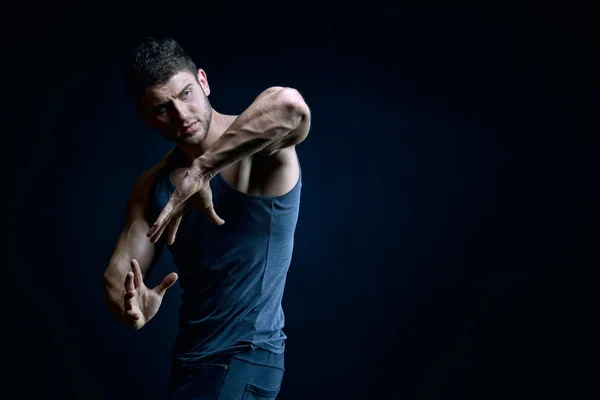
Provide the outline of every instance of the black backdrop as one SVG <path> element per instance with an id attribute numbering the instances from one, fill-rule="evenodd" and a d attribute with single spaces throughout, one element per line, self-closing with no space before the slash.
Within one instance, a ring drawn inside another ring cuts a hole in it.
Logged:
<path id="1" fill-rule="evenodd" d="M 3 130 L 5 211 L 4 292 L 5 372 L 1 398 L 122 399 L 164 399 L 170 346 L 175 336 L 179 287 L 171 289 L 158 316 L 145 329 L 134 333 L 119 325 L 102 304 L 100 280 L 120 226 L 129 189 L 140 172 L 154 164 L 172 145 L 137 121 L 123 93 L 117 56 L 129 44 L 147 35 L 170 35 L 181 41 L 208 75 L 213 107 L 224 113 L 240 113 L 260 91 L 274 84 L 298 88 L 314 113 L 311 136 L 298 148 L 304 175 L 302 207 L 284 302 L 287 340 L 287 371 L 280 399 L 513 399 L 582 398 L 593 376 L 584 362 L 590 350 L 586 343 L 594 320 L 593 295 L 583 267 L 593 265 L 591 215 L 586 207 L 594 204 L 592 165 L 593 136 L 598 133 L 598 32 L 590 8 L 542 1 L 499 5 L 349 6 L 299 3 L 275 7 L 260 2 L 246 8 L 186 3 L 89 3 L 85 5 L 24 3 L 5 13 L 4 94 L 6 117 Z M 153 284 L 174 268 L 167 252 L 150 280 Z"/>

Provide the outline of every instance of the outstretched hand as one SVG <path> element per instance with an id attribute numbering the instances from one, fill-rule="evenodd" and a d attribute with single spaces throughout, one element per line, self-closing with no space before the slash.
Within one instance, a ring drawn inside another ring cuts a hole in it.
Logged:
<path id="1" fill-rule="evenodd" d="M 152 289 L 148 288 L 144 283 L 142 274 L 137 260 L 131 259 L 131 266 L 132 270 L 127 274 L 125 282 L 124 307 L 125 314 L 127 315 L 128 322 L 133 328 L 137 330 L 141 328 L 151 319 L 155 316 L 159 309 L 166 290 L 170 288 L 178 279 L 178 275 L 174 272 L 167 275 L 158 286 Z"/>
<path id="2" fill-rule="evenodd" d="M 210 180 L 205 178 L 199 174 L 197 170 L 190 168 L 186 173 L 177 186 L 174 192 L 154 223 L 151 227 L 147 235 L 153 243 L 156 243 L 167 227 L 169 227 L 168 238 L 168 244 L 173 244 L 179 226 L 183 216 L 187 210 L 192 199 L 195 207 L 203 210 L 211 222 L 217 225 L 222 225 L 225 221 L 220 218 L 215 212 L 212 198 L 212 191 L 210 185 Z"/>

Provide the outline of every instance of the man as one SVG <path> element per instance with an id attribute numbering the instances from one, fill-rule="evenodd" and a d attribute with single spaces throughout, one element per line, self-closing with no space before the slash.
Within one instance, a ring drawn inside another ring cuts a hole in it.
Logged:
<path id="1" fill-rule="evenodd" d="M 301 174 L 295 147 L 307 137 L 310 127 L 310 111 L 300 94 L 292 88 L 274 87 L 264 90 L 240 116 L 221 114 L 212 108 L 208 99 L 210 91 L 206 73 L 198 68 L 175 40 L 150 38 L 135 46 L 125 61 L 125 77 L 127 93 L 142 120 L 176 145 L 157 165 L 141 175 L 131 191 L 124 226 L 104 275 L 105 296 L 109 307 L 121 321 L 135 329 L 141 329 L 157 313 L 165 292 L 179 279 L 183 290 L 178 337 L 174 345 L 169 390 L 169 399 L 210 399 L 275 398 L 279 391 L 284 372 L 284 316 L 281 303 L 287 272 L 291 259 L 300 200 Z M 179 273 L 169 273 L 156 288 L 148 288 L 143 282 L 165 246 L 169 248 Z"/>

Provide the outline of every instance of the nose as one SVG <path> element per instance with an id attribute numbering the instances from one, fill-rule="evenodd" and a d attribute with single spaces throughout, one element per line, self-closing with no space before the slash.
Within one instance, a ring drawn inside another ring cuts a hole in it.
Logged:
<path id="1" fill-rule="evenodd" d="M 171 117 L 177 120 L 182 121 L 186 121 L 187 119 L 187 111 L 185 106 L 182 102 L 176 101 L 173 102 L 173 107 L 171 108 L 172 112 L 172 116 Z"/>

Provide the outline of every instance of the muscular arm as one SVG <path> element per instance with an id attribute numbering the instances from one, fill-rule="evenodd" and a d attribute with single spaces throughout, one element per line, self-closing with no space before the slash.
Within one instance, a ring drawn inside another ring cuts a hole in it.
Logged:
<path id="1" fill-rule="evenodd" d="M 138 261 L 143 276 L 146 277 L 151 266 L 161 251 L 163 242 L 152 243 L 146 235 L 149 228 L 147 212 L 147 190 L 154 175 L 153 169 L 140 176 L 132 190 L 127 204 L 124 227 L 120 233 L 108 266 L 103 273 L 104 293 L 105 300 L 109 308 L 122 322 L 126 322 L 124 308 L 125 281 L 127 273 L 131 271 L 131 260 L 134 259 Z"/>
<path id="2" fill-rule="evenodd" d="M 280 87 L 272 87 L 260 94 L 255 100 L 205 153 L 194 161 L 192 168 L 197 170 L 198 174 L 212 179 L 216 174 L 226 166 L 239 160 L 258 153 L 262 155 L 270 155 L 281 149 L 299 144 L 307 137 L 310 127 L 310 110 L 296 89 Z"/>
<path id="3" fill-rule="evenodd" d="M 169 225 L 169 243 L 173 242 L 181 219 L 184 203 L 197 192 L 200 205 L 212 222 L 219 225 L 225 222 L 214 211 L 209 181 L 226 166 L 256 154 L 269 157 L 278 154 L 280 149 L 291 148 L 305 140 L 309 132 L 311 116 L 310 111 L 299 92 L 295 89 L 280 87 L 272 87 L 260 94 L 255 100 L 233 123 L 206 152 L 194 160 L 167 204 L 160 213 L 147 234 L 155 244 Z"/>

